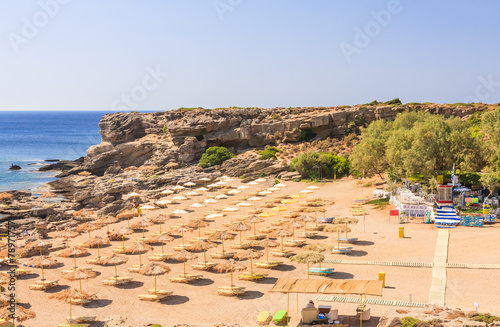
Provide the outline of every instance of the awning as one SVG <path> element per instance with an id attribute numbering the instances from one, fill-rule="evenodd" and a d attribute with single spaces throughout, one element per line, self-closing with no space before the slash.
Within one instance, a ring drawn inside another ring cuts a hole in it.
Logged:
<path id="1" fill-rule="evenodd" d="M 331 279 L 327 280 L 321 279 L 296 279 L 280 278 L 268 292 L 295 293 L 311 293 L 334 294 L 342 294 L 351 295 L 355 294 L 359 295 L 363 294 L 368 295 L 382 296 L 383 283 L 382 281 L 368 280 L 339 280 Z"/>

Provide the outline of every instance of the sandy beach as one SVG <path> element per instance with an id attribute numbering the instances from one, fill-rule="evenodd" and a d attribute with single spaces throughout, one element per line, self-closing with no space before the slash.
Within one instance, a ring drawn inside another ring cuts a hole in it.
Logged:
<path id="1" fill-rule="evenodd" d="M 219 323 L 255 326 L 258 314 L 264 310 L 273 312 L 287 309 L 287 295 L 267 292 L 278 278 L 307 278 L 306 266 L 280 257 L 285 264 L 273 270 L 253 269 L 258 272 L 270 274 L 267 279 L 257 282 L 235 280 L 234 285 L 246 287 L 246 293 L 238 298 L 217 295 L 217 286 L 229 285 L 230 273 L 202 272 L 204 278 L 190 284 L 171 283 L 168 278 L 178 275 L 183 269 L 182 263 L 171 260 L 166 262 L 172 271 L 168 274 L 158 277 L 158 289 L 173 291 L 173 295 L 160 303 L 139 301 L 137 296 L 153 287 L 154 277 L 127 272 L 126 267 L 139 263 L 139 255 L 127 255 L 130 261 L 117 267 L 119 275 L 133 276 L 135 282 L 123 287 L 102 286 L 101 281 L 114 275 L 114 266 L 87 265 L 84 260 L 97 256 L 97 249 L 93 248 L 90 256 L 77 258 L 78 267 L 89 267 L 98 272 L 97 278 L 81 282 L 83 290 L 100 298 L 85 307 L 73 306 L 73 316 L 96 316 L 99 322 L 91 326 L 104 326 L 103 322 L 110 320 L 118 326 L 141 326 L 156 323 L 165 326 L 184 324 L 207 326 Z M 360 238 L 358 244 L 353 244 L 353 253 L 349 255 L 325 253 L 326 259 L 393 261 L 433 263 L 438 230 L 433 226 L 416 221 L 400 225 L 394 218 L 389 222 L 388 211 L 392 206 L 377 210 L 367 204 L 368 214 L 365 218 L 361 216 L 357 225 L 350 225 L 352 231 L 348 236 Z M 432 268 L 322 263 L 324 267 L 335 268 L 335 273 L 329 277 L 310 276 L 316 278 L 376 280 L 379 272 L 386 272 L 386 284 L 382 299 L 408 301 L 427 303 L 432 276 Z M 499 313 L 500 294 L 499 287 L 495 282 L 499 270 L 448 268 L 447 273 L 446 305 L 472 312 L 477 301 L 481 312 Z M 69 315 L 69 305 L 57 300 L 48 299 L 49 295 L 70 286 L 77 288 L 79 282 L 69 282 L 61 279 L 61 269 L 70 269 L 73 265 L 73 258 L 52 257 L 64 264 L 63 268 L 44 269 L 47 280 L 59 280 L 60 286 L 46 292 L 29 290 L 27 286 L 40 277 L 32 275 L 18 279 L 16 294 L 23 304 L 28 302 L 31 310 L 36 312 L 37 318 L 23 323 L 26 327 L 47 327 L 63 323 Z M 495 249 L 499 227 L 494 225 L 481 228 L 460 227 L 450 230 L 448 263 L 477 263 L 500 264 L 500 259 Z M 350 205 L 353 200 L 363 197 L 371 198 L 375 186 L 363 188 L 355 179 L 348 178 L 328 183 L 318 183 L 319 188 L 312 196 L 334 201 L 333 205 L 326 206 L 326 216 L 351 217 Z M 166 231 L 169 226 L 187 223 L 190 218 L 196 218 L 215 208 L 226 207 L 256 190 L 248 189 L 241 193 L 168 221 L 162 226 Z M 132 218 L 131 223 L 162 213 L 168 213 L 178 208 L 215 196 L 220 192 L 207 192 L 202 196 L 196 196 L 164 209 L 144 211 L 143 217 Z M 251 208 L 241 208 L 239 212 L 228 213 L 223 217 L 210 222 L 210 226 L 203 229 L 222 228 L 224 223 L 246 215 Z M 267 196 L 266 201 L 278 195 L 295 194 L 311 184 L 286 181 L 288 187 Z M 327 304 L 339 309 L 339 314 L 353 316 L 357 305 L 353 303 L 321 302 L 315 304 Z M 300 315 L 297 311 L 297 295 L 291 294 L 289 303 L 290 325 L 295 326 L 300 322 Z M 317 239 L 307 239 L 307 243 L 324 243 L 336 245 L 337 233 L 320 232 Z M 374 320 L 397 307 L 377 305 L 369 305 Z M 317 298 L 315 294 L 299 294 L 298 299 L 299 310 L 311 299 Z M 113 242 L 100 250 L 103 257 L 109 255 L 121 242 Z M 181 243 L 180 234 L 173 233 L 177 240 L 165 244 L 165 252 L 173 253 L 172 247 Z M 193 272 L 191 265 L 203 259 L 203 253 L 198 253 L 198 259 L 186 262 L 186 268 L 189 273 Z M 83 242 L 89 237 L 85 232 L 70 242 L 71 246 Z M 159 225 L 152 225 L 146 232 L 146 236 L 159 231 Z M 138 230 L 125 244 L 130 245 L 142 234 Z M 125 220 L 109 226 L 115 230 L 128 224 Z M 106 236 L 105 227 L 100 230 L 91 232 L 92 236 Z M 277 217 L 270 217 L 257 228 L 268 226 Z M 186 241 L 198 235 L 198 231 L 185 233 Z M 399 226 L 405 227 L 405 238 L 398 238 Z M 256 187 L 263 188 L 273 185 L 273 179 Z M 220 245 L 207 251 L 207 255 L 221 249 Z M 150 252 L 142 255 L 143 263 L 147 263 Z M 242 185 L 238 179 L 229 184 L 235 187 Z M 226 248 L 239 240 L 225 241 Z M 155 245 L 154 253 L 161 251 L 160 245 Z M 285 206 L 289 209 L 296 207 L 295 203 Z M 30 269 L 38 274 L 42 271 L 35 268 Z M 248 267 L 250 263 L 246 260 L 241 262 Z M 55 244 L 60 244 L 61 240 L 56 238 Z M 299 253 L 306 250 L 294 248 Z M 212 258 L 213 262 L 224 262 Z"/>

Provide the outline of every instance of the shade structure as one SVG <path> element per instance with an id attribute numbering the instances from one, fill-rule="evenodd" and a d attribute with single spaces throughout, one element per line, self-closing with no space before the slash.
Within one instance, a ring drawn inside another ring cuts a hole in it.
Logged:
<path id="1" fill-rule="evenodd" d="M 60 238 L 64 238 L 66 239 L 67 247 L 69 247 L 69 238 L 73 238 L 78 236 L 81 235 L 77 232 L 75 231 L 66 230 L 59 232 L 54 236 Z"/>
<path id="2" fill-rule="evenodd" d="M 178 190 L 182 190 L 186 188 L 185 187 L 178 185 L 174 187 L 171 189 L 178 191 Z"/>
<path id="3" fill-rule="evenodd" d="M 208 191 L 208 189 L 204 187 L 199 187 L 201 188 L 197 188 L 196 191 L 199 192 L 203 192 Z"/>
<path id="4" fill-rule="evenodd" d="M 16 304 L 15 307 L 15 319 L 19 322 L 26 321 L 24 320 L 32 319 L 36 318 L 36 314 L 32 311 L 24 308 Z M 4 321 L 8 321 L 13 318 L 12 317 L 12 312 L 11 312 L 9 307 L 5 307 L 1 309 L 0 310 L 0 318 L 6 320 Z"/>
<path id="5" fill-rule="evenodd" d="M 47 192 L 43 194 L 39 197 L 44 198 L 48 198 L 48 199 L 57 197 L 57 195 L 55 193 L 51 192 Z"/>
<path id="6" fill-rule="evenodd" d="M 262 191 L 258 193 L 258 195 L 262 195 L 263 196 L 268 195 L 273 193 L 270 191 Z"/>
<path id="7" fill-rule="evenodd" d="M 228 197 L 229 196 L 222 194 L 220 194 L 218 195 L 214 198 L 218 200 L 223 199 L 227 199 Z"/>
<path id="8" fill-rule="evenodd" d="M 61 300 L 67 303 L 69 303 L 71 299 L 72 300 L 89 300 L 96 299 L 96 297 L 95 296 L 80 290 L 73 288 L 69 288 L 53 294 L 48 297 L 50 299 L 54 299 Z"/>
<path id="9" fill-rule="evenodd" d="M 167 189 L 161 192 L 160 193 L 162 194 L 169 195 L 174 193 L 174 191 L 169 189 Z"/>
<path id="10" fill-rule="evenodd" d="M 239 202 L 241 203 L 237 203 L 236 206 L 239 207 L 248 207 L 252 206 L 252 204 L 247 202 Z"/>
<path id="11" fill-rule="evenodd" d="M 269 292 L 292 293 L 312 293 L 333 294 L 356 295 L 365 295 L 382 296 L 383 285 L 383 281 L 367 280 L 359 280 L 311 279 L 280 278 L 277 281 L 269 291 Z"/>
<path id="12" fill-rule="evenodd" d="M 95 278 L 97 275 L 95 271 L 88 270 L 80 268 L 77 268 L 66 274 L 63 274 L 62 279 L 73 281 L 78 280 L 80 283 L 80 291 L 82 291 L 82 287 L 81 280 L 93 278 Z"/>
<path id="13" fill-rule="evenodd" d="M 198 257 L 198 256 L 185 250 L 182 250 L 174 254 L 170 257 L 170 259 L 178 261 L 183 262 L 183 272 L 185 276 L 186 274 L 186 267 L 185 265 L 186 261 L 194 259 Z"/>
<path id="14" fill-rule="evenodd" d="M 174 162 L 171 162 L 167 164 L 163 167 L 168 168 L 176 168 L 180 165 L 179 164 Z"/>
<path id="15" fill-rule="evenodd" d="M 24 263 L 25 266 L 35 267 L 37 268 L 48 267 L 57 266 L 58 262 L 55 260 L 50 259 L 50 257 L 44 256 L 39 256 L 37 257 L 33 257 Z"/>
<path id="16" fill-rule="evenodd" d="M 242 185 L 236 188 L 239 190 L 245 190 L 250 188 L 250 187 L 246 185 Z"/>
<path id="17" fill-rule="evenodd" d="M 189 187 L 196 186 L 196 184 L 192 182 L 186 182 L 188 183 L 184 183 L 183 185 Z"/>
<path id="18" fill-rule="evenodd" d="M 167 205 L 172 203 L 172 201 L 170 200 L 162 199 L 164 200 L 160 200 L 156 202 L 157 205 L 161 207 L 163 207 Z"/>
<path id="19" fill-rule="evenodd" d="M 172 214 L 176 215 L 187 214 L 188 212 L 184 210 L 180 209 L 172 211 Z"/>
<path id="20" fill-rule="evenodd" d="M 237 207 L 226 207 L 228 208 L 224 208 L 223 211 L 226 212 L 235 212 L 241 210 Z"/>
<path id="21" fill-rule="evenodd" d="M 140 206 L 140 209 L 145 210 L 152 210 L 156 209 L 154 206 L 150 205 L 143 205 L 145 206 Z"/>
<path id="22" fill-rule="evenodd" d="M 203 203 L 208 204 L 214 204 L 219 202 L 215 199 L 206 199 L 208 200 L 204 200 Z"/>
<path id="23" fill-rule="evenodd" d="M 206 207 L 205 206 L 205 205 L 198 203 L 194 203 L 190 205 L 189 206 L 189 207 L 196 208 Z"/>
<path id="24" fill-rule="evenodd" d="M 200 178 L 199 181 L 211 181 L 211 179 L 206 177 L 202 177 L 204 178 Z"/>
<path id="25" fill-rule="evenodd" d="M 91 210 L 83 208 L 77 211 L 72 214 L 74 217 L 83 216 L 89 216 L 95 214 L 95 212 Z"/>
<path id="26" fill-rule="evenodd" d="M 267 180 L 263 178 L 259 178 L 254 181 L 258 183 L 264 182 Z"/>
<path id="27" fill-rule="evenodd" d="M 212 188 L 216 188 L 220 186 L 219 184 L 213 183 L 208 185 L 207 186 L 207 187 Z"/>
<path id="28" fill-rule="evenodd" d="M 258 183 L 254 181 L 247 183 L 246 185 L 254 186 L 259 184 Z"/>
<path id="29" fill-rule="evenodd" d="M 246 200 L 248 201 L 260 201 L 264 199 L 261 197 L 251 197 Z"/>
<path id="30" fill-rule="evenodd" d="M 231 225 L 229 229 L 232 231 L 239 232 L 240 244 L 242 243 L 241 234 L 243 231 L 247 231 L 251 229 L 251 226 L 246 224 L 242 222 L 238 222 L 238 223 Z"/>
<path id="31" fill-rule="evenodd" d="M 284 188 L 288 186 L 288 185 L 281 183 L 278 184 L 273 187 L 280 188 Z"/>
<path id="32" fill-rule="evenodd" d="M 226 193 L 234 195 L 238 194 L 242 192 L 241 190 L 234 189 L 229 191 Z"/>
<path id="33" fill-rule="evenodd" d="M 238 271 L 245 270 L 246 266 L 242 265 L 241 263 L 237 262 L 233 259 L 229 259 L 229 260 L 223 263 L 221 263 L 214 267 L 219 273 L 224 272 L 230 272 L 231 274 L 231 280 L 230 287 L 233 287 L 233 272 Z"/>
<path id="34" fill-rule="evenodd" d="M 313 192 L 313 190 L 307 189 L 301 191 L 298 193 L 307 194 L 312 194 Z"/>
<path id="35" fill-rule="evenodd" d="M 157 278 L 155 278 L 159 275 L 162 275 L 170 272 L 172 270 L 164 263 L 160 263 L 152 262 L 154 263 L 149 263 L 144 266 L 139 270 L 139 274 L 141 274 L 147 276 L 153 276 L 155 277 L 154 288 L 154 292 L 156 295 L 157 291 Z"/>
<path id="36" fill-rule="evenodd" d="M 205 218 L 210 219 L 220 218 L 224 216 L 223 214 L 213 213 L 215 214 L 209 214 L 206 216 L 205 217 Z"/>
<path id="37" fill-rule="evenodd" d="M 184 195 L 189 196 L 198 196 L 202 194 L 195 191 L 191 191 L 189 192 Z"/>
<path id="38" fill-rule="evenodd" d="M 219 181 L 215 183 L 214 184 L 218 186 L 222 186 L 226 184 L 228 184 L 228 182 L 224 181 Z"/>
<path id="39" fill-rule="evenodd" d="M 172 200 L 179 201 L 187 200 L 187 197 L 180 195 L 173 197 Z"/>
<path id="40" fill-rule="evenodd" d="M 118 276 L 117 271 L 117 265 L 125 263 L 128 261 L 128 258 L 124 256 L 120 256 L 116 254 L 112 254 L 111 256 L 102 259 L 101 264 L 106 265 L 114 265 L 115 271 L 115 278 L 119 277 Z"/>
<path id="41" fill-rule="evenodd" d="M 126 209 L 119 213 L 116 217 L 119 219 L 127 219 L 139 216 L 138 212 L 137 211 L 133 211 L 129 209 Z"/>
<path id="42" fill-rule="evenodd" d="M 125 195 L 126 198 L 137 198 L 141 196 L 142 195 L 136 192 L 132 192 Z"/>

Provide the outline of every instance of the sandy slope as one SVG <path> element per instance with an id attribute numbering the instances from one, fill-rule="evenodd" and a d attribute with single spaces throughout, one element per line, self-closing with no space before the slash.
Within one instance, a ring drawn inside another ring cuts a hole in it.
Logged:
<path id="1" fill-rule="evenodd" d="M 100 300 L 84 308 L 74 306 L 73 315 L 96 315 L 101 322 L 112 317 L 120 317 L 127 321 L 123 326 L 141 326 L 156 322 L 168 326 L 181 323 L 205 325 L 221 322 L 253 327 L 258 313 L 264 310 L 273 312 L 287 308 L 287 295 L 267 292 L 278 277 L 306 278 L 305 265 L 291 263 L 285 258 L 286 265 L 278 270 L 259 270 L 269 273 L 270 279 L 260 282 L 236 281 L 235 285 L 247 287 L 247 293 L 239 298 L 229 298 L 216 295 L 217 286 L 229 285 L 229 274 L 219 274 L 215 272 L 203 272 L 205 279 L 189 285 L 171 283 L 168 278 L 182 272 L 182 263 L 167 261 L 172 270 L 170 274 L 158 277 L 158 288 L 174 291 L 174 295 L 162 303 L 139 302 L 137 295 L 153 287 L 153 278 L 126 272 L 126 266 L 139 263 L 139 255 L 129 255 L 129 263 L 118 267 L 120 275 L 134 276 L 135 284 L 123 288 L 103 287 L 100 281 L 114 274 L 114 267 L 91 266 L 101 274 L 95 279 L 83 282 L 83 291 L 97 294 Z M 351 237 L 357 237 L 362 241 L 360 245 L 354 245 L 357 254 L 349 256 L 327 254 L 326 258 L 367 260 L 433 262 L 437 232 L 433 226 L 415 222 L 404 225 L 407 238 L 398 238 L 399 225 L 393 220 L 390 224 L 387 209 L 381 210 L 369 209 L 369 215 L 357 225 L 352 226 Z M 383 299 L 408 301 L 411 293 L 414 302 L 427 302 L 431 278 L 431 268 L 420 268 L 324 264 L 325 267 L 335 267 L 333 278 L 376 279 L 380 271 L 387 274 L 387 287 L 384 291 Z M 500 294 L 497 280 L 498 271 L 482 270 L 448 269 L 448 289 L 446 299 L 447 305 L 473 311 L 473 301 L 479 302 L 481 311 L 499 312 Z M 497 237 L 500 226 L 482 228 L 459 228 L 450 232 L 449 262 L 480 263 L 500 263 L 500 257 L 496 252 Z M 64 321 L 69 314 L 69 305 L 55 300 L 48 300 L 49 292 L 28 291 L 27 285 L 33 282 L 32 278 L 17 281 L 17 296 L 24 302 L 28 302 L 37 315 L 37 319 L 24 322 L 24 326 L 42 327 L 53 326 Z M 334 183 L 318 184 L 322 188 L 314 194 L 336 202 L 327 208 L 327 216 L 350 216 L 349 204 L 354 199 L 365 196 L 371 197 L 374 187 L 362 188 L 355 180 L 345 179 Z M 197 217 L 214 207 L 226 207 L 230 203 L 255 190 L 250 189 L 241 194 L 200 209 L 181 218 L 168 220 L 166 226 L 187 222 L 189 217 Z M 290 186 L 274 194 L 295 194 L 309 185 L 305 183 L 286 182 Z M 340 314 L 353 315 L 357 304 L 330 303 Z M 290 295 L 291 326 L 298 323 L 300 318 L 297 309 L 296 295 Z M 209 228 L 222 227 L 222 222 L 245 214 L 247 208 L 211 223 Z M 333 243 L 338 234 L 321 233 L 324 239 L 310 240 L 310 242 Z M 46 269 L 46 279 L 61 279 L 59 269 Z M 380 316 L 393 307 L 371 306 L 373 315 Z M 167 209 L 145 212 L 145 217 L 174 210 L 178 206 L 173 205 Z M 303 294 L 299 296 L 299 308 L 315 296 Z M 120 243 L 112 242 L 111 246 L 101 249 L 101 255 L 107 255 Z M 73 259 L 57 258 L 67 268 L 73 266 Z M 167 252 L 172 252 L 172 246 L 181 242 L 177 240 L 164 246 Z M 84 241 L 88 236 L 84 234 L 70 242 L 74 244 Z M 182 206 L 207 198 L 203 196 L 190 199 Z M 78 287 L 78 282 L 69 282 L 61 280 L 59 284 Z M 79 266 L 89 266 L 84 263 L 85 258 L 77 258 Z M 103 228 L 92 235 L 104 235 L 107 229 Z M 197 231 L 186 234 L 186 240 L 197 235 Z M 111 228 L 127 225 L 125 221 L 116 224 Z M 149 231 L 158 232 L 158 226 L 152 226 Z M 96 256 L 97 249 L 91 249 L 92 257 Z M 160 246 L 155 246 L 155 252 L 160 252 Z M 132 238 L 139 237 L 141 233 L 135 233 Z M 232 184 L 236 186 L 241 182 L 236 181 Z M 209 251 L 220 250 L 220 246 Z M 217 193 L 207 193 L 212 197 Z M 147 263 L 146 254 L 142 258 Z M 186 266 L 191 271 L 189 261 Z M 259 225 L 265 226 L 268 222 Z"/>

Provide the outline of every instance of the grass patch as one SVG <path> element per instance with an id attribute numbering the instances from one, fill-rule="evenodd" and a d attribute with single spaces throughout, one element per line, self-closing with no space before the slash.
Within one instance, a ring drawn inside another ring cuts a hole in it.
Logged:
<path id="1" fill-rule="evenodd" d="M 364 187 L 370 187 L 372 184 L 372 182 L 368 182 L 368 183 L 361 185 Z"/>
<path id="2" fill-rule="evenodd" d="M 488 313 L 484 314 L 478 313 L 474 313 L 470 315 L 469 314 L 469 318 L 474 321 L 483 322 L 488 324 L 493 322 L 496 321 L 500 321 L 500 317 L 491 315 Z"/>
<path id="3" fill-rule="evenodd" d="M 387 197 L 388 198 L 376 199 L 365 202 L 365 204 L 368 204 L 373 205 L 378 209 L 383 208 L 388 205 L 389 205 L 389 198 Z"/>

